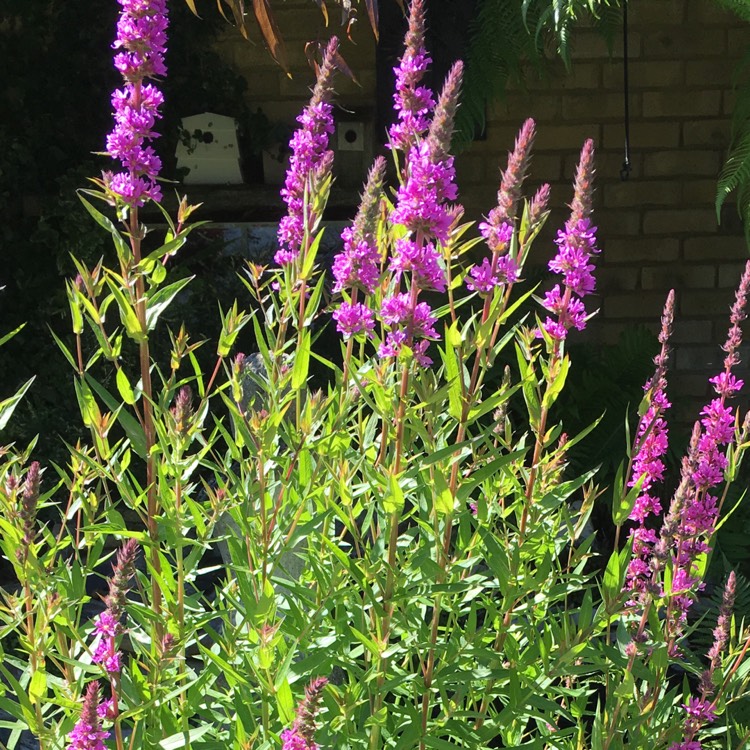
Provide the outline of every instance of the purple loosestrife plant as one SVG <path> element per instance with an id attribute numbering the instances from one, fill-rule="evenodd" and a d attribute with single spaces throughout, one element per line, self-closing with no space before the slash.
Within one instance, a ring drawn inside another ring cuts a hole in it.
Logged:
<path id="1" fill-rule="evenodd" d="M 122 667 L 122 654 L 117 650 L 116 639 L 122 634 L 122 621 L 123 609 L 131 580 L 135 573 L 135 560 L 139 547 L 135 539 L 129 539 L 118 552 L 116 562 L 113 568 L 113 574 L 109 582 L 109 592 L 105 600 L 106 608 L 96 619 L 94 630 L 98 639 L 92 655 L 94 663 L 100 664 L 109 675 L 118 675 Z"/>
<path id="2" fill-rule="evenodd" d="M 100 721 L 99 688 L 98 682 L 94 681 L 88 684 L 82 707 L 80 717 L 74 728 L 69 735 L 70 742 L 67 750 L 106 750 L 105 740 L 110 736 L 109 732 L 102 730 Z"/>
<path id="3" fill-rule="evenodd" d="M 542 327 L 544 331 L 552 340 L 556 348 L 566 338 L 569 329 L 584 330 L 588 316 L 582 299 L 593 292 L 595 287 L 592 258 L 599 251 L 596 245 L 596 228 L 590 220 L 594 170 L 594 143 L 589 138 L 582 149 L 576 175 L 571 213 L 564 229 L 559 231 L 557 240 L 558 252 L 549 264 L 549 269 L 563 276 L 562 287 L 558 284 L 546 294 L 542 304 L 555 318 L 548 316 Z"/>
<path id="4" fill-rule="evenodd" d="M 413 0 L 410 5 L 409 25 L 405 41 L 405 50 L 395 70 L 395 80 L 394 107 L 398 120 L 389 128 L 390 146 L 407 154 L 428 129 L 430 122 L 430 115 L 435 105 L 433 93 L 429 88 L 419 85 L 431 63 L 431 59 L 425 47 L 425 13 L 424 0 Z"/>
<path id="5" fill-rule="evenodd" d="M 376 237 L 382 187 L 385 175 L 386 163 L 384 157 L 378 157 L 371 168 L 361 199 L 360 207 L 352 225 L 342 231 L 343 249 L 334 259 L 332 271 L 335 280 L 334 292 L 346 292 L 351 298 L 343 302 L 333 314 L 339 332 L 347 339 L 360 332 L 371 333 L 375 325 L 374 314 L 371 308 L 356 299 L 360 291 L 366 296 L 373 295 L 379 282 L 381 259 Z"/>
<path id="6" fill-rule="evenodd" d="M 338 53 L 338 40 L 334 36 L 327 45 L 310 102 L 297 119 L 301 127 L 296 130 L 290 142 L 291 153 L 289 167 L 281 194 L 287 206 L 287 215 L 279 222 L 278 235 L 279 249 L 275 256 L 275 262 L 284 267 L 295 262 L 304 249 L 303 244 L 317 218 L 313 215 L 311 201 L 330 172 L 334 155 L 329 146 L 330 137 L 334 130 L 333 111 L 331 101 L 333 94 L 332 82 L 336 67 L 336 57 Z"/>
<path id="7" fill-rule="evenodd" d="M 428 304 L 417 300 L 421 291 L 444 291 L 446 287 L 446 273 L 439 247 L 448 243 L 449 231 L 456 214 L 446 203 L 457 197 L 453 159 L 448 153 L 462 77 L 461 62 L 455 64 L 449 73 L 437 104 L 427 137 L 409 150 L 405 181 L 398 190 L 395 207 L 389 220 L 406 228 L 408 234 L 396 241 L 390 263 L 395 289 L 382 303 L 381 318 L 389 330 L 379 349 L 380 356 L 397 357 L 405 344 L 412 350 L 419 366 L 428 366 L 433 361 L 425 354 L 430 338 L 439 338 L 432 326 L 422 324 L 430 317 Z M 400 293 L 401 282 L 407 275 L 409 293 Z"/>
<path id="8" fill-rule="evenodd" d="M 466 282 L 467 289 L 484 295 L 489 294 L 497 287 L 511 285 L 517 281 L 520 274 L 519 259 L 509 253 L 517 220 L 517 210 L 531 159 L 531 151 L 536 132 L 534 120 L 528 119 L 519 131 L 514 148 L 508 155 L 507 168 L 502 172 L 497 204 L 489 213 L 486 221 L 479 224 L 479 230 L 490 250 L 490 258 L 484 258 L 481 264 L 472 268 Z M 549 195 L 549 186 L 545 185 L 539 190 L 530 207 L 530 225 L 537 225 L 545 210 Z"/>
<path id="9" fill-rule="evenodd" d="M 736 594 L 736 576 L 733 570 L 729 576 L 725 587 L 716 627 L 713 632 L 714 641 L 708 653 L 709 667 L 702 673 L 699 686 L 700 698 L 690 697 L 687 704 L 682 706 L 686 714 L 684 725 L 684 738 L 682 742 L 671 745 L 669 750 L 700 750 L 702 744 L 695 738 L 703 725 L 715 722 L 718 697 L 713 698 L 716 691 L 715 679 L 721 667 L 722 657 L 729 643 L 730 627 Z"/>
<path id="10" fill-rule="evenodd" d="M 644 385 L 646 410 L 641 417 L 637 427 L 631 473 L 627 487 L 639 486 L 639 493 L 628 518 L 639 525 L 631 531 L 633 552 L 626 576 L 625 588 L 629 591 L 633 602 L 643 605 L 648 597 L 654 594 L 650 564 L 657 538 L 654 529 L 647 525 L 648 517 L 657 517 L 662 513 L 661 503 L 653 493 L 654 487 L 663 480 L 666 468 L 664 462 L 668 448 L 668 427 L 664 416 L 671 405 L 666 396 L 666 375 L 669 355 L 668 344 L 673 325 L 675 296 L 673 289 L 668 296 L 663 313 L 659 341 L 662 347 L 654 360 L 655 370 L 653 377 Z"/>
<path id="11" fill-rule="evenodd" d="M 328 682 L 326 678 L 320 677 L 312 680 L 305 688 L 305 696 L 300 703 L 297 709 L 296 716 L 293 726 L 289 729 L 284 730 L 281 734 L 282 750 L 318 750 L 319 746 L 315 741 L 316 723 L 316 717 L 319 711 L 323 691 Z"/>
<path id="12" fill-rule="evenodd" d="M 125 79 L 124 87 L 115 91 L 112 96 L 115 126 L 107 138 L 107 154 L 120 161 L 123 169 L 119 173 L 105 172 L 103 176 L 104 185 L 128 207 L 141 206 L 149 199 L 160 201 L 162 196 L 161 189 L 156 180 L 161 168 L 161 161 L 152 147 L 146 144 L 159 136 L 154 130 L 156 120 L 160 118 L 159 108 L 163 103 L 163 95 L 155 85 L 144 83 L 145 79 L 166 76 L 165 56 L 167 21 L 167 0 L 119 0 L 122 10 L 117 27 L 117 38 L 112 47 L 120 51 L 114 57 L 115 66 Z"/>
<path id="13" fill-rule="evenodd" d="M 698 556 L 711 551 L 709 540 L 713 536 L 720 510 L 719 499 L 709 491 L 722 482 L 727 468 L 726 446 L 733 444 L 735 433 L 735 417 L 733 411 L 726 403 L 744 384 L 733 375 L 732 370 L 740 361 L 738 352 L 742 339 L 741 323 L 746 317 L 745 309 L 750 288 L 750 262 L 747 262 L 731 311 L 729 332 L 723 348 L 725 352 L 724 371 L 710 379 L 717 395 L 701 412 L 701 418 L 695 425 L 688 455 L 684 461 L 680 485 L 673 499 L 662 530 L 662 538 L 669 547 L 672 571 L 671 589 L 665 592 L 669 597 L 668 618 L 669 648 L 674 653 L 678 653 L 677 640 L 681 634 L 696 592 L 703 586 L 696 569 Z M 664 555 L 663 544 L 659 554 Z"/>

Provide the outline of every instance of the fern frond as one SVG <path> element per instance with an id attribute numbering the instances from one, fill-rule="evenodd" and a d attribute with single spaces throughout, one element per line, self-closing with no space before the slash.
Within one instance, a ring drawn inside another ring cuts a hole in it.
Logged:
<path id="1" fill-rule="evenodd" d="M 747 123 L 747 129 L 740 133 L 738 139 L 732 145 L 725 163 L 720 174 L 717 186 L 716 205 L 717 219 L 720 219 L 721 209 L 729 194 L 740 186 L 744 186 L 750 179 L 750 123 Z"/>
<path id="2" fill-rule="evenodd" d="M 543 70 L 548 61 L 543 53 L 549 44 L 569 68 L 572 33 L 575 23 L 583 16 L 594 18 L 596 27 L 607 31 L 611 30 L 611 23 L 619 9 L 621 0 L 500 0 L 479 0 L 476 16 L 470 28 L 470 42 L 467 58 L 461 109 L 458 114 L 454 148 L 460 150 L 466 147 L 484 126 L 486 109 L 489 102 L 502 98 L 510 82 L 524 81 L 524 71 L 529 68 Z"/>
<path id="3" fill-rule="evenodd" d="M 750 4 L 745 0 L 715 0 L 717 5 L 736 14 L 737 16 L 746 21 L 750 21 Z"/>

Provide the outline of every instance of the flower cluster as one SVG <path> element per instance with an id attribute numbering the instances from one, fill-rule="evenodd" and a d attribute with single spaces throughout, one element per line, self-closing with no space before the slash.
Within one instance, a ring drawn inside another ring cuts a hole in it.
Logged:
<path id="1" fill-rule="evenodd" d="M 420 366 L 427 366 L 432 362 L 425 353 L 429 343 L 428 338 L 439 338 L 431 323 L 425 327 L 416 321 L 432 316 L 426 303 L 418 303 L 418 294 L 424 290 L 445 291 L 446 277 L 439 246 L 448 243 L 450 228 L 455 219 L 455 210 L 446 203 L 457 198 L 453 160 L 448 151 L 453 128 L 463 72 L 462 63 L 457 62 L 449 73 L 435 109 L 427 136 L 409 149 L 404 182 L 398 190 L 396 204 L 390 218 L 394 224 L 399 224 L 407 230 L 407 235 L 396 242 L 390 264 L 397 290 L 382 302 L 381 319 L 390 329 L 379 349 L 379 354 L 384 357 L 397 356 L 403 345 L 410 346 Z M 408 273 L 409 295 L 399 293 L 401 279 Z"/>
<path id="2" fill-rule="evenodd" d="M 556 317 L 548 317 L 542 327 L 547 335 L 557 342 L 564 340 L 571 327 L 581 331 L 585 327 L 587 316 L 582 298 L 594 291 L 594 283 L 592 257 L 599 252 L 596 246 L 596 229 L 590 221 L 594 171 L 593 162 L 594 150 L 593 141 L 588 139 L 583 147 L 577 171 L 574 189 L 574 199 L 571 205 L 571 215 L 564 228 L 557 233 L 558 254 L 549 262 L 549 269 L 563 276 L 563 286 L 557 285 L 545 295 L 542 305 Z"/>
<path id="3" fill-rule="evenodd" d="M 326 678 L 320 677 L 312 680 L 305 689 L 305 696 L 298 706 L 294 723 L 290 729 L 284 730 L 281 734 L 282 750 L 318 750 L 318 746 L 314 739 L 316 728 L 316 716 L 319 711 L 323 690 L 328 682 Z"/>
<path id="4" fill-rule="evenodd" d="M 490 258 L 485 257 L 480 264 L 471 268 L 466 283 L 467 288 L 482 295 L 489 295 L 495 288 L 514 284 L 520 276 L 520 259 L 510 254 L 511 243 L 517 222 L 517 211 L 531 158 L 531 151 L 536 132 L 534 119 L 527 119 L 519 131 L 514 148 L 508 155 L 507 167 L 501 174 L 501 181 L 497 196 L 497 204 L 489 213 L 486 221 L 479 224 L 479 230 L 490 251 Z M 529 219 L 532 227 L 540 222 L 549 198 L 549 185 L 543 185 L 534 197 L 529 208 Z"/>
<path id="5" fill-rule="evenodd" d="M 301 126 L 295 131 L 289 144 L 291 151 L 290 162 L 281 196 L 287 206 L 287 215 L 280 220 L 278 231 L 279 249 L 275 255 L 275 262 L 283 266 L 295 262 L 301 252 L 306 230 L 305 221 L 306 214 L 309 222 L 314 221 L 310 206 L 305 206 L 305 197 L 314 195 L 331 170 L 333 154 L 329 147 L 330 136 L 334 130 L 331 100 L 333 94 L 332 83 L 338 52 L 338 40 L 334 36 L 327 45 L 310 102 L 297 119 Z"/>
<path id="6" fill-rule="evenodd" d="M 106 609 L 97 616 L 94 629 L 97 639 L 92 657 L 93 663 L 101 664 L 108 674 L 118 674 L 121 670 L 121 654 L 116 647 L 116 639 L 121 633 L 121 621 L 128 588 L 135 571 L 134 563 L 138 550 L 138 543 L 133 539 L 126 541 L 118 552 L 116 562 L 113 568 L 113 574 L 109 582 L 109 594 L 105 599 Z"/>
<path id="7" fill-rule="evenodd" d="M 17 551 L 19 561 L 24 562 L 28 557 L 29 551 L 36 535 L 36 520 L 40 486 L 40 465 L 37 461 L 30 463 L 24 482 L 19 512 L 23 533 L 21 545 Z"/>
<path id="8" fill-rule="evenodd" d="M 721 663 L 721 658 L 728 645 L 731 619 L 736 595 L 736 576 L 733 570 L 729 576 L 725 587 L 716 628 L 713 630 L 714 642 L 708 653 L 709 667 L 702 673 L 699 687 L 701 694 L 700 698 L 692 697 L 683 705 L 686 715 L 684 726 L 685 742 L 672 744 L 669 750 L 700 750 L 702 744 L 694 738 L 704 724 L 712 723 L 716 718 L 715 710 L 716 699 L 712 700 L 715 691 L 714 676 Z"/>
<path id="9" fill-rule="evenodd" d="M 657 539 L 655 531 L 646 525 L 647 518 L 661 514 L 662 508 L 659 500 L 653 493 L 654 486 L 663 480 L 665 471 L 664 459 L 668 449 L 668 429 L 664 415 L 671 405 L 666 396 L 666 372 L 668 361 L 668 343 L 672 330 L 675 296 L 672 289 L 668 296 L 662 316 L 662 323 L 659 338 L 661 350 L 654 360 L 656 373 L 644 386 L 648 406 L 639 421 L 636 436 L 632 469 L 628 487 L 641 486 L 629 518 L 639 524 L 631 531 L 633 550 L 626 577 L 625 590 L 630 592 L 633 601 L 642 599 L 649 592 L 652 576 L 650 562 Z"/>
<path id="10" fill-rule="evenodd" d="M 68 735 L 70 742 L 67 750 L 106 750 L 104 740 L 111 736 L 109 732 L 102 730 L 100 721 L 101 713 L 99 702 L 99 684 L 94 680 L 88 686 L 83 702 L 80 717 L 74 728 Z"/>
<path id="11" fill-rule="evenodd" d="M 359 290 L 369 295 L 375 291 L 380 275 L 380 253 L 377 246 L 376 233 L 381 191 L 385 174 L 386 160 L 378 156 L 371 169 L 361 199 L 360 208 L 352 226 L 342 232 L 343 250 L 335 257 L 332 270 L 335 279 L 334 292 L 350 292 L 352 301 L 345 301 L 332 315 L 337 324 L 337 330 L 346 338 L 361 332 L 370 333 L 374 327 L 374 312 L 366 305 L 356 300 Z"/>
<path id="12" fill-rule="evenodd" d="M 424 43 L 425 29 L 425 19 L 424 0 L 413 0 L 410 7 L 409 26 L 405 41 L 405 51 L 394 71 L 396 76 L 394 99 L 394 107 L 397 113 L 397 120 L 389 129 L 391 147 L 405 152 L 427 131 L 430 121 L 430 115 L 435 105 L 432 91 L 427 87 L 419 85 L 431 62 Z"/>
<path id="13" fill-rule="evenodd" d="M 125 80 L 123 87 L 112 94 L 115 127 L 107 137 L 107 153 L 121 162 L 124 171 L 116 173 L 104 172 L 103 183 L 128 206 L 141 206 L 149 199 L 161 201 L 161 189 L 156 180 L 161 168 L 161 161 L 152 147 L 145 144 L 159 135 L 153 130 L 156 120 L 160 118 L 159 108 L 163 103 L 163 94 L 152 84 L 145 84 L 144 79 L 163 76 L 167 73 L 164 59 L 168 21 L 166 0 L 119 0 L 122 9 L 117 26 L 117 38 L 112 47 L 120 51 L 115 55 L 114 64 Z"/>
<path id="14" fill-rule="evenodd" d="M 734 395 L 743 383 L 735 378 L 731 371 L 740 361 L 738 352 L 742 338 L 741 323 L 746 317 L 745 309 L 750 288 L 750 262 L 747 262 L 731 312 L 729 334 L 723 348 L 726 353 L 723 372 L 710 380 L 718 396 L 702 409 L 700 420 L 695 424 L 688 454 L 683 461 L 680 485 L 673 499 L 662 530 L 661 548 L 655 550 L 658 557 L 665 561 L 667 555 L 671 555 L 673 572 L 671 591 L 665 592 L 670 598 L 667 626 L 672 636 L 670 647 L 673 653 L 677 652 L 676 640 L 682 631 L 695 591 L 700 590 L 702 584 L 695 570 L 695 564 L 699 555 L 711 551 L 708 541 L 714 532 L 719 513 L 718 499 L 708 491 L 722 482 L 728 464 L 725 447 L 733 442 L 735 434 L 735 420 L 732 409 L 725 403 L 726 399 Z"/>

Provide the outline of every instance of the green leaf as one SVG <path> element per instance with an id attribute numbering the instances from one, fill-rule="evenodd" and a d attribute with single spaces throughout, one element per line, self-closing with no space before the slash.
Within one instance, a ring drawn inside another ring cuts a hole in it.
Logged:
<path id="1" fill-rule="evenodd" d="M 295 709 L 293 695 L 288 680 L 284 679 L 281 683 L 276 693 L 277 705 L 280 717 L 283 724 L 288 725 L 292 723 L 295 715 Z"/>
<path id="2" fill-rule="evenodd" d="M 311 345 L 309 329 L 302 329 L 300 333 L 300 339 L 299 344 L 294 354 L 294 363 L 292 372 L 291 383 L 293 389 L 298 391 L 306 382 L 309 370 L 310 348 Z"/>
<path id="3" fill-rule="evenodd" d="M 451 515 L 454 510 L 454 499 L 447 482 L 442 472 L 438 470 L 433 473 L 434 488 L 431 488 L 434 500 L 436 513 L 440 516 Z"/>
<path id="4" fill-rule="evenodd" d="M 626 545 L 621 551 L 613 551 L 608 561 L 603 578 L 603 587 L 607 601 L 612 601 L 617 599 L 622 591 L 626 572 L 631 552 L 630 546 Z"/>
<path id="5" fill-rule="evenodd" d="M 383 506 L 385 511 L 390 514 L 399 513 L 403 510 L 405 502 L 404 494 L 397 477 L 392 473 L 388 480 L 388 489 L 383 500 Z"/>
<path id="6" fill-rule="evenodd" d="M 131 387 L 127 376 L 122 368 L 118 368 L 116 375 L 116 382 L 118 390 L 125 403 L 129 405 L 132 405 L 136 403 L 137 399 L 136 395 Z"/>
<path id="7" fill-rule="evenodd" d="M 153 330 L 160 316 L 168 307 L 176 296 L 191 282 L 194 277 L 190 276 L 179 280 L 159 290 L 152 296 L 147 296 L 146 326 L 148 331 Z"/>
<path id="8" fill-rule="evenodd" d="M 460 344 L 460 334 L 457 329 L 457 324 L 453 324 L 450 328 L 446 328 L 444 359 L 446 380 L 448 384 L 448 394 L 449 398 L 448 411 L 449 415 L 456 420 L 460 420 L 462 413 L 462 394 L 460 365 L 457 358 L 454 344 L 457 333 Z"/>
<path id="9" fill-rule="evenodd" d="M 42 669 L 38 669 L 34 672 L 28 688 L 28 693 L 30 701 L 34 704 L 44 701 L 47 695 L 47 677 L 46 672 Z"/>
<path id="10" fill-rule="evenodd" d="M 113 412 L 121 425 L 131 443 L 133 449 L 139 457 L 146 458 L 146 444 L 145 435 L 143 429 L 136 419 L 125 410 L 121 408 L 121 404 L 101 384 L 88 374 L 85 374 L 85 380 L 103 401 L 109 410 Z"/>
<path id="11" fill-rule="evenodd" d="M 20 332 L 27 324 L 23 323 L 15 329 L 1 337 L 0 338 L 0 346 L 4 345 L 8 341 Z"/>
<path id="12" fill-rule="evenodd" d="M 16 407 L 34 381 L 36 376 L 32 376 L 14 395 L 0 402 L 0 430 L 5 428 L 13 413 Z"/>
<path id="13" fill-rule="evenodd" d="M 78 191 L 79 198 L 88 212 L 94 219 L 97 223 L 110 233 L 117 252 L 118 259 L 123 266 L 127 264 L 132 256 L 131 250 L 128 244 L 122 236 L 113 222 L 96 209 L 92 204 L 83 197 L 82 191 Z"/>
<path id="14" fill-rule="evenodd" d="M 304 256 L 302 268 L 300 276 L 301 279 L 308 279 L 313 269 L 325 228 L 321 228 L 314 238 L 309 248 Z"/>
<path id="15" fill-rule="evenodd" d="M 638 480 L 634 486 L 623 496 L 621 491 L 618 498 L 617 494 L 613 499 L 612 512 L 613 523 L 617 526 L 621 526 L 628 518 L 640 493 L 646 477 L 645 472 Z"/>
<path id="16" fill-rule="evenodd" d="M 124 326 L 129 337 L 133 340 L 139 343 L 145 341 L 146 335 L 141 326 L 135 311 L 123 291 L 124 283 L 120 277 L 110 271 L 105 279 L 108 286 L 117 304 L 121 321 Z"/>
<path id="17" fill-rule="evenodd" d="M 212 724 L 206 724 L 192 729 L 174 734 L 160 741 L 159 746 L 164 750 L 176 750 L 183 747 L 190 747 L 191 743 L 202 737 L 213 729 Z"/>
<path id="18" fill-rule="evenodd" d="M 570 365 L 570 359 L 566 354 L 560 362 L 560 369 L 556 374 L 553 381 L 548 384 L 543 397 L 542 404 L 542 409 L 549 409 L 555 402 L 557 398 L 564 388 Z"/>

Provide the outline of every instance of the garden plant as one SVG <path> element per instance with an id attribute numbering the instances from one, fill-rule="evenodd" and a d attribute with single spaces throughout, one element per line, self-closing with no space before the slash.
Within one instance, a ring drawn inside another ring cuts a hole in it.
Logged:
<path id="1" fill-rule="evenodd" d="M 732 513 L 725 500 L 749 444 L 750 420 L 731 404 L 744 385 L 736 376 L 750 275 L 748 263 L 731 310 L 723 370 L 710 380 L 716 395 L 698 416 L 676 489 L 664 487 L 669 405 L 666 390 L 674 294 L 666 298 L 658 353 L 612 493 L 615 545 L 606 547 L 588 522 L 600 492 L 593 467 L 579 475 L 568 468 L 567 454 L 586 433 L 571 435 L 554 419 L 554 405 L 573 366 L 565 346 L 590 320 L 598 248 L 592 210 L 594 143 L 582 147 L 567 221 L 557 234 L 551 289 L 526 288 L 522 274 L 548 213 L 549 186 L 524 197 L 536 126 L 524 122 L 501 178 L 497 203 L 479 224 L 464 219 L 449 150 L 463 71 L 456 62 L 438 95 L 421 83 L 431 59 L 424 46 L 424 0 L 412 1 L 405 50 L 398 64 L 389 157 L 376 159 L 331 270 L 316 259 L 332 175 L 333 89 L 338 57 L 335 38 L 324 51 L 312 97 L 293 137 L 274 267 L 247 264 L 247 298 L 223 312 L 219 341 L 194 341 L 184 326 L 170 330 L 171 351 L 156 350 L 154 334 L 177 295 L 189 301 L 190 281 L 176 273 L 195 209 L 183 198 L 160 246 L 138 217 L 142 206 L 161 201 L 160 161 L 151 145 L 163 98 L 155 81 L 166 75 L 167 0 L 121 0 L 114 61 L 125 82 L 111 97 L 116 120 L 105 150 L 122 165 L 79 192 L 86 210 L 113 242 L 112 262 L 82 263 L 68 287 L 73 336 L 58 342 L 73 371 L 73 392 L 90 439 L 69 446 L 68 464 L 39 466 L 33 444 L 2 449 L 0 544 L 19 586 L 4 592 L 0 612 L 3 729 L 9 749 L 32 733 L 41 750 L 123 748 L 341 749 L 568 748 L 572 750 L 744 748 L 750 737 L 748 702 L 750 627 L 733 610 L 742 581 L 731 573 L 708 616 L 714 639 L 706 654 L 696 648 L 694 605 L 701 595 L 717 530 Z M 321 355 L 315 338 L 332 325 L 342 336 L 340 359 Z M 256 352 L 237 352 L 242 329 L 253 332 Z M 0 420 L 7 422 L 20 394 L 3 402 Z M 204 371 L 202 354 L 213 347 L 213 363 Z"/>

